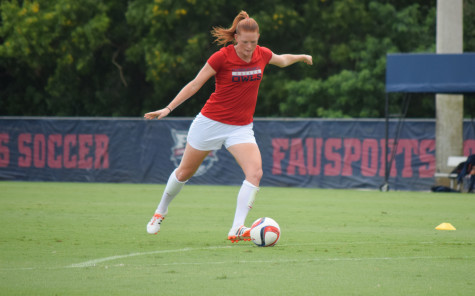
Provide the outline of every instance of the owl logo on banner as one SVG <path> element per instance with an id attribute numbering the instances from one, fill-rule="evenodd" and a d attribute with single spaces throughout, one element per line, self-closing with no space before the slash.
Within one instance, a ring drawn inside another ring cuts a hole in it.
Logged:
<path id="1" fill-rule="evenodd" d="M 179 130 L 171 129 L 171 133 L 175 144 L 171 149 L 172 154 L 170 159 L 174 163 L 175 167 L 178 167 L 180 163 L 184 153 L 186 144 L 187 134 L 187 130 Z M 204 160 L 198 169 L 194 176 L 200 176 L 205 174 L 213 165 L 218 159 L 217 154 L 217 150 L 212 150 L 209 154 Z"/>

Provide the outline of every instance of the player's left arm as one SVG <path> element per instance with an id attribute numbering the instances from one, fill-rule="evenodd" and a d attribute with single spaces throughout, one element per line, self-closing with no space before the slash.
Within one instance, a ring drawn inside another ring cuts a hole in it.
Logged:
<path id="1" fill-rule="evenodd" d="M 303 54 L 298 55 L 292 54 L 286 54 L 278 55 L 273 53 L 272 57 L 269 62 L 269 64 L 275 65 L 282 68 L 286 67 L 298 62 L 303 62 L 307 64 L 312 65 L 313 64 L 312 60 L 312 56 Z"/>

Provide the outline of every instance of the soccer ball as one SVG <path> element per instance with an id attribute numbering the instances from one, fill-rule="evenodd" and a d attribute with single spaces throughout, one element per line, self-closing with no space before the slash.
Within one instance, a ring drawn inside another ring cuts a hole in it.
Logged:
<path id="1" fill-rule="evenodd" d="M 273 246 L 279 241 L 280 237 L 280 228 L 277 222 L 271 218 L 267 217 L 263 217 L 258 219 L 252 224 L 250 233 L 251 239 L 253 243 L 260 247 L 268 247 Z"/>

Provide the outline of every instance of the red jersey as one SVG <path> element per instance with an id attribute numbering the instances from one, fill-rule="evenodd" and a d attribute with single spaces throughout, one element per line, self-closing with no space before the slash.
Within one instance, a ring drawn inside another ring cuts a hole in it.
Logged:
<path id="1" fill-rule="evenodd" d="M 252 123 L 256 105 L 259 86 L 263 76 L 265 67 L 272 57 L 272 51 L 264 47 L 256 46 L 250 62 L 248 63 L 239 58 L 233 44 L 222 48 L 208 59 L 208 64 L 216 71 L 215 80 L 215 92 L 213 92 L 200 112 L 206 117 L 219 122 L 232 125 L 246 125 Z"/>

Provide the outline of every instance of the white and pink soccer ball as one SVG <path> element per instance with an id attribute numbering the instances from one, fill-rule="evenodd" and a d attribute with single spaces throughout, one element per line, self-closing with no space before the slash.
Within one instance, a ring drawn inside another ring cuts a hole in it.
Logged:
<path id="1" fill-rule="evenodd" d="M 251 241 L 255 244 L 260 247 L 268 247 L 273 246 L 279 241 L 281 232 L 280 233 L 280 228 L 277 222 L 271 218 L 267 217 L 263 217 L 258 219 L 252 224 L 250 233 Z"/>

